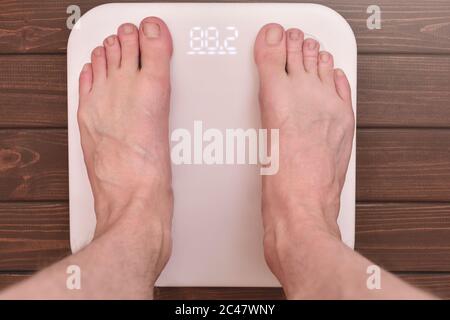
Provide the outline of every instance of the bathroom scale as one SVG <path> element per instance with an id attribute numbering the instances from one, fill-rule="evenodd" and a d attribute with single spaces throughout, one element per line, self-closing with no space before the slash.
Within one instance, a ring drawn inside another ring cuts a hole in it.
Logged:
<path id="1" fill-rule="evenodd" d="M 198 135 L 211 129 L 224 134 L 228 130 L 257 130 L 261 129 L 258 99 L 258 77 L 253 55 L 253 48 L 256 35 L 262 26 L 271 22 L 280 23 L 285 29 L 296 27 L 304 31 L 306 35 L 319 41 L 323 50 L 327 50 L 334 55 L 335 65 L 346 72 L 352 89 L 352 102 L 356 112 L 357 49 L 355 37 L 349 25 L 338 13 L 322 5 L 289 3 L 152 3 L 126 4 L 118 3 L 98 6 L 82 16 L 72 30 L 68 45 L 68 118 L 70 209 L 70 238 L 72 251 L 77 252 L 92 240 L 96 222 L 93 198 L 82 154 L 77 119 L 79 74 L 84 64 L 90 61 L 90 51 L 99 45 L 123 23 L 128 22 L 138 25 L 146 16 L 158 16 L 166 22 L 172 34 L 174 51 L 171 68 L 172 93 L 171 97 L 170 128 L 171 138 L 176 130 L 192 134 L 192 145 L 199 141 Z M 183 162 L 172 161 L 174 200 L 173 237 L 172 256 L 157 282 L 157 286 L 199 286 L 276 287 L 280 285 L 267 266 L 263 255 L 263 232 L 261 214 L 261 197 L 262 165 L 249 161 L 205 161 L 201 158 Z M 355 213 L 355 149 L 354 147 L 342 195 L 339 222 L 343 241 L 350 247 L 354 247 Z M 171 141 L 171 149 L 175 148 L 178 141 Z"/>

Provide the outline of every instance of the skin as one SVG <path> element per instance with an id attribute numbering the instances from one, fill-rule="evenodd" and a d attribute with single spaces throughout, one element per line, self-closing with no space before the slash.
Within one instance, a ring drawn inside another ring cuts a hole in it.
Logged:
<path id="1" fill-rule="evenodd" d="M 113 299 L 152 299 L 155 282 L 170 256 L 171 248 L 171 226 L 173 202 L 169 156 L 168 125 L 170 86 L 169 72 L 172 49 L 172 40 L 166 25 L 159 19 L 151 17 L 143 20 L 139 28 L 131 24 L 125 24 L 119 27 L 117 34 L 106 38 L 102 46 L 93 50 L 90 64 L 85 65 L 80 75 L 80 101 L 78 115 L 83 153 L 95 201 L 97 224 L 94 241 L 82 251 L 61 261 L 26 281 L 4 292 L 0 298 Z M 78 265 L 82 272 L 82 290 L 66 290 L 66 270 L 69 265 Z"/>
<path id="2" fill-rule="evenodd" d="M 351 102 L 350 86 L 344 72 L 334 68 L 332 55 L 327 52 L 319 52 L 320 45 L 313 39 L 304 40 L 304 33 L 298 29 L 285 30 L 278 24 L 269 24 L 262 28 L 257 37 L 255 45 L 255 57 L 260 77 L 260 100 L 263 127 L 280 129 L 280 169 L 277 175 L 263 177 L 262 213 L 265 232 L 264 245 L 266 259 L 270 268 L 281 283 L 288 298 L 293 299 L 426 299 L 432 296 L 410 286 L 389 273 L 381 271 L 382 290 L 369 290 L 366 285 L 368 276 L 367 269 L 372 263 L 349 248 L 341 242 L 337 220 L 340 204 L 340 198 L 350 157 L 355 125 Z"/>
<path id="3" fill-rule="evenodd" d="M 171 250 L 171 225 L 173 205 L 169 152 L 168 123 L 170 88 L 169 72 L 172 43 L 168 28 L 160 19 L 152 17 L 143 20 L 139 28 L 129 24 L 122 25 L 116 35 L 109 37 L 92 54 L 91 62 L 84 67 L 80 77 L 80 101 L 78 118 L 85 161 L 95 200 L 97 226 L 93 242 L 80 252 L 66 258 L 29 279 L 2 292 L 0 299 L 152 299 L 155 282 L 168 260 Z M 270 24 L 262 28 L 255 42 L 255 57 L 261 80 L 260 100 L 263 127 L 280 129 L 280 169 L 278 175 L 263 177 L 263 219 L 265 231 L 264 246 L 267 263 L 282 284 L 288 298 L 352 299 L 391 298 L 425 299 L 433 297 L 410 286 L 382 270 L 382 290 L 368 290 L 366 267 L 373 264 L 341 243 L 337 221 L 339 201 L 351 151 L 354 127 L 349 84 L 343 72 L 334 69 L 332 56 L 328 53 L 319 54 L 317 41 L 304 41 L 302 31 L 295 29 L 284 31 L 280 25 Z M 66 289 L 67 269 L 69 265 L 78 265 L 82 271 L 82 290 Z"/>

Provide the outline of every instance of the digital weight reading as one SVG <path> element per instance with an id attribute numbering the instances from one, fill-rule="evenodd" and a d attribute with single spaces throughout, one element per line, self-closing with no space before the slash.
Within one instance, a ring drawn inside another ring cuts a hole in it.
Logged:
<path id="1" fill-rule="evenodd" d="M 239 36 L 239 32 L 237 28 L 233 26 L 228 26 L 223 29 L 219 30 L 219 28 L 213 26 L 205 27 L 195 26 L 190 29 L 189 36 L 190 36 L 189 43 L 189 50 L 186 54 L 193 55 L 237 55 L 237 49 L 234 43 Z"/>

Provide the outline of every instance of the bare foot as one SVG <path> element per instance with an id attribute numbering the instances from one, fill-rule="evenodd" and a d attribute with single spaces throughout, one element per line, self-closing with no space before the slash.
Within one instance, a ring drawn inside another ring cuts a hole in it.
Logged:
<path id="1" fill-rule="evenodd" d="M 170 89 L 170 60 L 172 52 L 172 41 L 168 28 L 162 20 L 153 17 L 144 19 L 138 29 L 132 24 L 124 24 L 119 27 L 117 34 L 106 38 L 102 46 L 97 47 L 92 53 L 92 63 L 86 64 L 80 76 L 80 98 L 78 118 L 85 161 L 95 200 L 95 208 L 97 219 L 95 238 L 116 230 L 121 243 L 135 258 L 148 265 L 138 271 L 144 273 L 148 270 L 155 270 L 148 281 L 154 281 L 169 258 L 171 247 L 170 235 L 172 214 L 172 201 L 171 176 L 169 156 L 168 124 Z"/>
<path id="2" fill-rule="evenodd" d="M 341 195 L 351 151 L 354 131 L 354 116 L 352 111 L 350 87 L 346 77 L 342 71 L 334 69 L 333 56 L 326 52 L 319 52 L 319 45 L 317 41 L 310 39 L 304 41 L 304 34 L 299 29 L 291 29 L 286 31 L 278 24 L 269 24 L 262 28 L 257 38 L 255 46 L 255 57 L 260 76 L 260 100 L 263 127 L 280 129 L 280 168 L 277 175 L 263 177 L 263 218 L 265 229 L 265 253 L 269 266 L 285 288 L 288 296 L 295 284 L 291 281 L 292 273 L 301 273 L 305 263 L 304 258 L 310 242 L 316 241 L 319 237 L 340 238 L 337 222 Z M 303 279 L 300 274 L 294 279 Z"/>

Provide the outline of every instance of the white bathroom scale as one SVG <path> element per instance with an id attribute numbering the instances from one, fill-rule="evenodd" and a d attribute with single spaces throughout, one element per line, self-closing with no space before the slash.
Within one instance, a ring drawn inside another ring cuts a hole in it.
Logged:
<path id="1" fill-rule="evenodd" d="M 192 145 L 196 142 L 194 127 L 204 133 L 210 128 L 225 135 L 227 129 L 260 130 L 260 115 L 258 101 L 258 78 L 253 56 L 253 48 L 256 35 L 262 26 L 271 22 L 280 23 L 285 29 L 296 27 L 320 42 L 323 49 L 333 53 L 336 66 L 344 70 L 351 84 L 353 104 L 356 108 L 357 47 L 354 35 L 348 23 L 336 12 L 326 7 L 313 4 L 281 3 L 155 3 L 127 4 L 118 3 L 98 6 L 83 15 L 71 33 L 68 45 L 68 115 L 70 203 L 70 234 L 72 251 L 76 252 L 89 243 L 93 236 L 96 222 L 92 194 L 83 158 L 77 121 L 78 95 L 78 76 L 84 64 L 90 61 L 90 51 L 99 45 L 123 23 L 130 22 L 138 26 L 141 20 L 148 16 L 158 16 L 166 22 L 172 34 L 174 51 L 171 72 L 172 88 L 170 122 L 171 133 L 176 129 L 185 129 L 192 134 Z M 279 283 L 269 270 L 264 259 L 261 211 L 261 166 L 248 161 L 207 164 L 200 159 L 193 159 L 191 164 L 173 164 L 174 215 L 173 224 L 173 253 L 158 281 L 157 286 L 196 286 L 277 287 Z M 355 149 L 354 147 L 342 196 L 339 224 L 344 242 L 350 247 L 354 247 L 355 213 Z M 177 142 L 172 142 L 173 149 Z"/>

